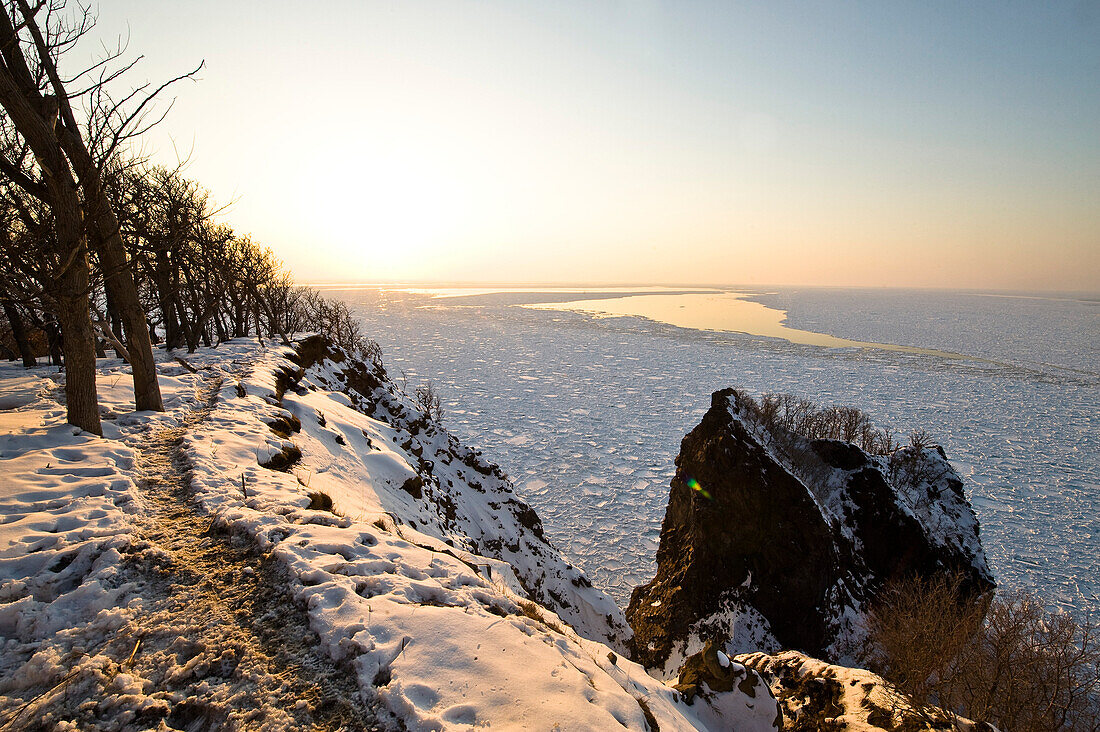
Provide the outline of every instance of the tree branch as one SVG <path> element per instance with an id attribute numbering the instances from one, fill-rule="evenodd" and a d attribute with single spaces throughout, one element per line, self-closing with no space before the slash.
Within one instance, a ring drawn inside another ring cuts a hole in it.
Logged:
<path id="1" fill-rule="evenodd" d="M 0 172 L 17 186 L 44 203 L 49 203 L 47 187 L 39 181 L 35 181 L 27 174 L 4 156 L 0 156 Z"/>

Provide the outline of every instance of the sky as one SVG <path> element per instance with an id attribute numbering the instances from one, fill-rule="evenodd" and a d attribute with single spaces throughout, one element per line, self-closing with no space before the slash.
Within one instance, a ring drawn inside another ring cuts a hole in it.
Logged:
<path id="1" fill-rule="evenodd" d="M 131 53 L 145 55 L 129 82 L 161 81 L 206 62 L 197 82 L 175 86 L 176 106 L 145 142 L 145 151 L 166 164 L 189 155 L 188 174 L 231 205 L 225 220 L 270 247 L 303 282 L 631 283 L 927 287 L 1100 292 L 1100 2 L 696 2 L 684 1 L 425 2 L 419 0 L 298 2 L 101 0 L 97 32 L 106 43 L 125 35 Z"/>

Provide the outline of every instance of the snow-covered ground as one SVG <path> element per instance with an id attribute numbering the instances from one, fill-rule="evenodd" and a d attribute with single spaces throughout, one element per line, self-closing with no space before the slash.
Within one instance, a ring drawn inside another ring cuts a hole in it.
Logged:
<path id="1" fill-rule="evenodd" d="M 0 725 L 41 725 L 61 729 L 204 729 L 232 722 L 253 729 L 360 729 L 401 725 L 409 729 L 611 729 L 774 728 L 778 708 L 761 679 L 750 673 L 731 689 L 687 704 L 680 694 L 620 655 L 626 633 L 620 609 L 542 537 L 537 520 L 496 467 L 420 416 L 393 384 L 337 355 L 302 368 L 291 350 L 242 341 L 184 356 L 186 364 L 160 354 L 166 414 L 135 413 L 124 367 L 117 361 L 101 361 L 98 381 L 105 420 L 103 439 L 64 425 L 56 375 L 46 368 L 28 372 L 12 365 L 0 366 L 0 507 Z"/>
<path id="2" fill-rule="evenodd" d="M 355 305 L 368 331 L 380 342 L 392 371 L 407 370 L 410 386 L 432 379 L 444 399 L 446 425 L 463 440 L 490 453 L 514 478 L 520 495 L 532 504 L 563 548 L 602 587 L 624 605 L 631 589 L 652 577 L 655 550 L 679 442 L 706 410 L 711 392 L 731 385 L 755 393 L 784 390 L 825 404 L 856 405 L 903 436 L 917 427 L 931 431 L 963 478 L 982 525 L 982 537 L 995 575 L 1002 585 L 1032 587 L 1065 607 L 1081 610 L 1100 606 L 1100 377 L 1095 366 L 1100 342 L 1100 307 L 1086 301 L 1007 298 L 935 292 L 904 293 L 833 290 L 783 291 L 759 300 L 790 308 L 789 325 L 863 341 L 882 341 L 970 354 L 990 361 L 955 360 L 875 350 L 832 350 L 737 334 L 681 329 L 635 318 L 594 318 L 580 313 L 537 311 L 512 305 L 546 300 L 547 295 L 510 293 L 446 299 L 400 293 L 332 291 Z"/>
<path id="3" fill-rule="evenodd" d="M 122 591 L 113 585 L 122 550 L 131 542 L 132 516 L 141 510 L 141 497 L 133 479 L 137 459 L 136 442 L 160 426 L 172 425 L 180 412 L 197 405 L 197 377 L 181 366 L 170 363 L 162 364 L 160 381 L 168 413 L 133 413 L 131 383 L 120 361 L 102 361 L 97 381 L 103 418 L 104 440 L 65 424 L 61 377 L 51 368 L 26 370 L 12 363 L 0 364 L 0 516 L 0 562 L 4 563 L 0 593 L 0 634 L 9 639 L 47 637 L 70 626 L 85 614 L 114 607 Z"/>

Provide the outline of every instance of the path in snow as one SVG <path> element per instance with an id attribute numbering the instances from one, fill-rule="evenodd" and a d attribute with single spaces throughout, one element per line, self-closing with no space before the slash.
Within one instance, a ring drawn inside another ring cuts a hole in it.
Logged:
<path id="1" fill-rule="evenodd" d="M 122 581 L 131 583 L 142 607 L 118 629 L 88 627 L 86 637 L 65 636 L 56 652 L 72 656 L 72 672 L 52 688 L 42 691 L 0 725 L 0 729 L 153 729 L 162 718 L 170 730 L 365 730 L 381 728 L 375 713 L 362 702 L 354 673 L 317 654 L 317 636 L 310 630 L 306 616 L 286 591 L 288 576 L 275 559 L 260 553 L 250 541 L 221 529 L 191 501 L 189 466 L 180 445 L 187 430 L 202 422 L 213 408 L 222 379 L 210 377 L 201 392 L 205 406 L 188 413 L 179 426 L 157 432 L 140 446 L 144 515 L 136 520 L 135 541 L 126 560 Z"/>

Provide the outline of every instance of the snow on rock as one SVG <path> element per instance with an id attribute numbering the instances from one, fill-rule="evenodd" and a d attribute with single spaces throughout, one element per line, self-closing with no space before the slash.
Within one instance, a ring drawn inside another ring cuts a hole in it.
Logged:
<path id="1" fill-rule="evenodd" d="M 718 641 L 710 640 L 702 650 L 686 658 L 680 669 L 675 688 L 683 694 L 685 699 L 699 707 L 700 716 L 707 718 L 707 729 L 736 728 L 750 720 L 757 726 L 764 727 L 770 724 L 779 730 L 783 728 L 783 718 L 778 704 L 764 680 L 756 671 L 732 660 L 721 650 Z"/>
<path id="2" fill-rule="evenodd" d="M 841 729 L 862 732 L 902 729 L 915 731 L 939 729 L 966 732 L 993 729 L 987 725 L 974 723 L 964 718 L 942 716 L 942 722 L 934 725 L 909 713 L 910 709 L 905 702 L 881 677 L 868 671 L 829 664 L 795 651 L 786 651 L 773 655 L 758 652 L 736 656 L 736 660 L 762 677 L 778 701 L 787 729 Z"/>
<path id="3" fill-rule="evenodd" d="M 906 448 L 888 456 L 871 456 L 853 445 L 833 440 L 809 440 L 792 433 L 779 434 L 756 421 L 740 404 L 738 392 L 727 390 L 714 393 L 710 411 L 683 441 L 657 551 L 657 577 L 634 591 L 627 614 L 634 630 L 633 657 L 668 677 L 709 639 L 722 639 L 727 653 L 797 648 L 832 659 L 844 659 L 864 642 L 863 608 L 889 579 L 914 574 L 961 573 L 966 591 L 985 592 L 994 586 L 980 541 L 977 520 L 963 492 L 963 484 L 940 448 Z"/>

